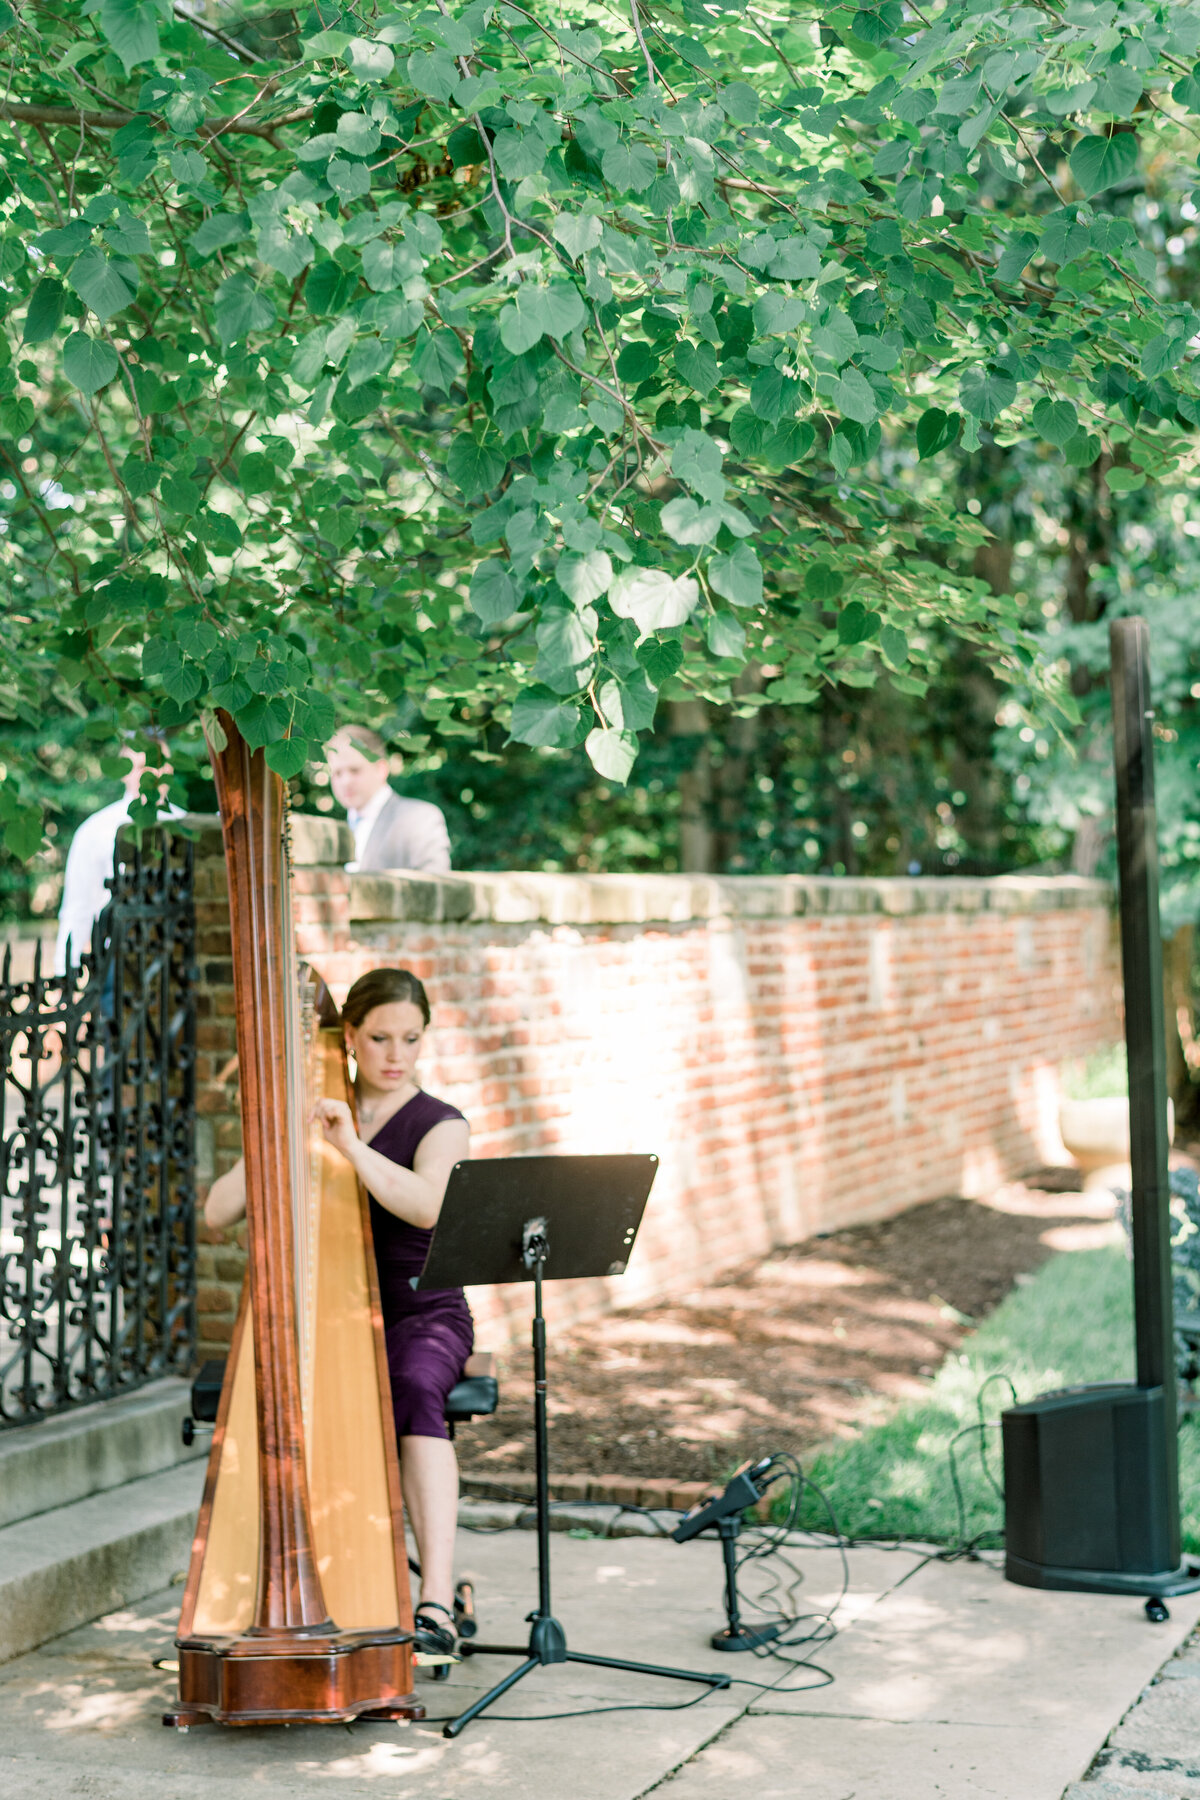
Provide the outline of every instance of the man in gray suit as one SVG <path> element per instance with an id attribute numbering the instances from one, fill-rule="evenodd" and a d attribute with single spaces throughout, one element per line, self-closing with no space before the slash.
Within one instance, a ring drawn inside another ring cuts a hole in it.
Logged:
<path id="1" fill-rule="evenodd" d="M 450 871 L 450 846 L 444 815 L 436 805 L 398 795 L 389 785 L 387 749 L 381 737 L 368 727 L 353 726 L 338 731 L 327 747 L 327 763 L 333 797 L 346 809 L 348 822 L 355 839 L 355 859 L 346 866 L 352 870 L 404 870 L 444 872 Z"/>

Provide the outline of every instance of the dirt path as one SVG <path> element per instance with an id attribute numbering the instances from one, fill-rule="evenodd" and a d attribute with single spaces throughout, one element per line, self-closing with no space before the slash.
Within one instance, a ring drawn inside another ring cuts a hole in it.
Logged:
<path id="1" fill-rule="evenodd" d="M 744 1267 L 712 1286 L 641 1311 L 613 1314 L 590 1326 L 559 1332 L 553 1326 L 553 1287 L 548 1292 L 552 1458 L 557 1472 L 705 1481 L 722 1475 L 744 1457 L 786 1448 L 802 1453 L 855 1426 L 876 1397 L 909 1395 L 1015 1283 L 1057 1250 L 1090 1247 L 1119 1237 L 1106 1197 L 1069 1191 L 1074 1172 L 1053 1169 L 1005 1186 L 984 1201 L 945 1199 L 920 1206 L 887 1221 L 826 1235 Z M 458 1431 L 462 1469 L 497 1479 L 532 1467 L 531 1388 L 527 1352 L 511 1350 L 501 1358 L 502 1404 L 495 1418 Z"/>

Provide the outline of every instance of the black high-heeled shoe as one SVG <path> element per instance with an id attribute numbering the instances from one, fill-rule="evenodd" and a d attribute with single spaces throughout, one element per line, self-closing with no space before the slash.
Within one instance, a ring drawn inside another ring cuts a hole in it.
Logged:
<path id="1" fill-rule="evenodd" d="M 418 1652 L 430 1658 L 453 1658 L 457 1647 L 453 1612 L 436 1602 L 422 1602 L 414 1614 L 414 1644 Z M 446 1680 L 449 1675 L 450 1661 L 440 1660 L 432 1664 L 432 1675 L 435 1680 Z M 450 1628 L 441 1625 L 433 1615 L 438 1612 L 450 1621 Z"/>

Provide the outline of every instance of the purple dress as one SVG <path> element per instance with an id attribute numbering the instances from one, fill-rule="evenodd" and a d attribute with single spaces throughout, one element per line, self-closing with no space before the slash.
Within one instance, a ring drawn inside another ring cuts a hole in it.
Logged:
<path id="1" fill-rule="evenodd" d="M 473 1320 L 461 1288 L 415 1292 L 409 1281 L 422 1270 L 433 1233 L 400 1220 L 371 1197 L 370 1214 L 378 1273 L 397 1438 L 416 1436 L 447 1439 L 450 1434 L 443 1414 L 447 1395 L 460 1379 L 473 1346 Z M 436 1124 L 465 1116 L 451 1105 L 420 1090 L 382 1125 L 368 1146 L 400 1166 L 411 1170 L 421 1141 Z"/>

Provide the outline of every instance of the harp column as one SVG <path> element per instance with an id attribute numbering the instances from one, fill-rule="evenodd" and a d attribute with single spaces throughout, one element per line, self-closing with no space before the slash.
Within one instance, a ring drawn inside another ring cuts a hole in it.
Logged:
<path id="1" fill-rule="evenodd" d="M 253 1633 L 264 1637 L 300 1632 L 327 1633 L 332 1629 L 314 1556 L 303 1433 L 297 1331 L 291 1178 L 285 1122 L 289 1114 L 289 1087 L 285 1058 L 290 958 L 278 954 L 285 915 L 283 868 L 283 786 L 260 753 L 252 753 L 226 715 L 220 715 L 227 747 L 213 753 L 229 880 L 236 1018 L 247 1199 L 247 1274 L 252 1308 L 260 1478 L 259 1484 L 260 1556 Z M 306 1121 L 293 1121 L 293 1129 L 304 1130 Z"/>

